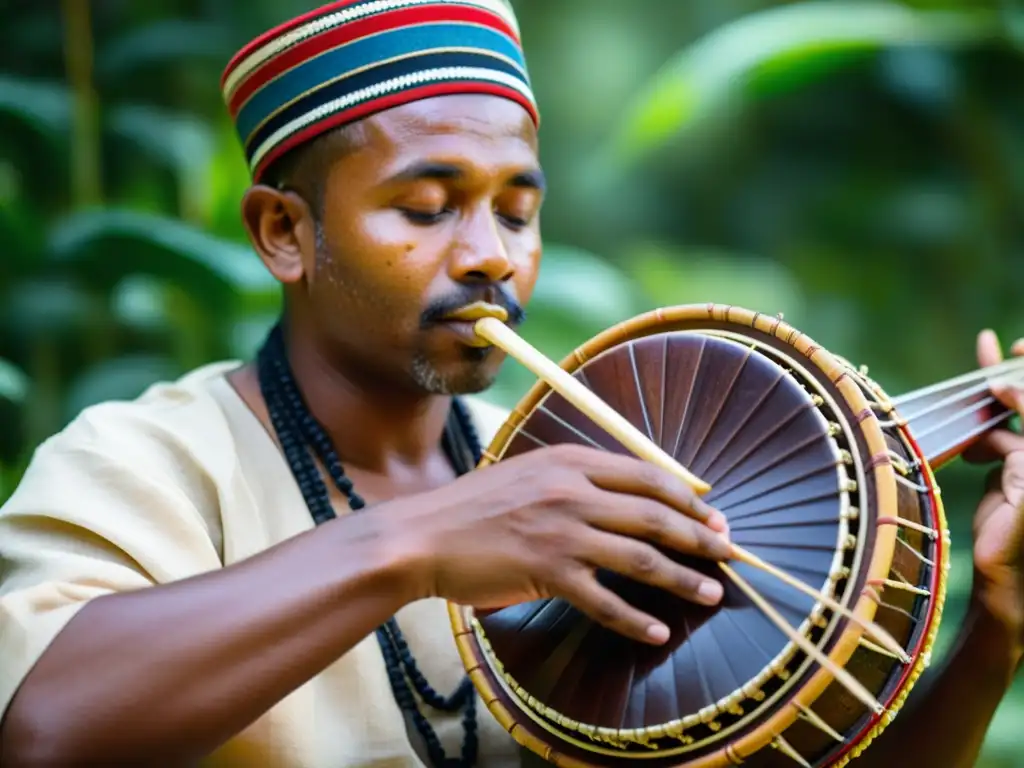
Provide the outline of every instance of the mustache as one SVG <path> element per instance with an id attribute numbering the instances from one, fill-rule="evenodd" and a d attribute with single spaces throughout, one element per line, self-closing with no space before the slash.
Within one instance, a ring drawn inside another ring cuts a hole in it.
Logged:
<path id="1" fill-rule="evenodd" d="M 485 287 L 467 287 L 457 293 L 432 301 L 421 315 L 421 329 L 442 321 L 446 315 L 475 302 L 484 302 L 502 307 L 508 314 L 508 325 L 521 325 L 526 319 L 526 311 L 504 286 L 494 285 Z"/>

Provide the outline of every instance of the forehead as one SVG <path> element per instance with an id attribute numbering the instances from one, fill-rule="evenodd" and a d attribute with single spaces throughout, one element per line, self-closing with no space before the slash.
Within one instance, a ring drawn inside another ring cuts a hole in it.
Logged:
<path id="1" fill-rule="evenodd" d="M 488 95 L 453 95 L 432 98 L 406 104 L 377 114 L 363 121 L 360 127 L 359 155 L 385 173 L 411 161 L 428 158 L 477 167 L 481 170 L 501 171 L 511 167 L 522 168 L 536 167 L 538 163 L 538 139 L 534 123 L 523 108 L 510 100 Z"/>

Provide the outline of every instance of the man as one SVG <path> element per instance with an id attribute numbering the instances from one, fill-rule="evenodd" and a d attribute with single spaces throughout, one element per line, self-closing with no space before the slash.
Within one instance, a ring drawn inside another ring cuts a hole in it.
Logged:
<path id="1" fill-rule="evenodd" d="M 604 625 L 642 642 L 663 643 L 668 629 L 600 587 L 593 570 L 607 567 L 706 605 L 719 601 L 722 587 L 662 556 L 651 543 L 711 559 L 727 556 L 725 520 L 678 483 L 640 461 L 587 450 L 544 449 L 479 471 L 468 470 L 505 415 L 473 397 L 494 381 L 502 356 L 475 340 L 469 322 L 483 312 L 520 322 L 538 272 L 543 181 L 537 158 L 537 118 L 512 12 L 499 0 L 335 2 L 268 33 L 240 52 L 227 68 L 224 92 L 255 177 L 241 209 L 253 247 L 285 289 L 286 317 L 252 365 L 219 364 L 154 388 L 137 401 L 95 406 L 43 446 L 0 517 L 0 549 L 6 566 L 0 585 L 0 763 L 15 765 L 180 765 L 300 767 L 520 764 L 520 751 L 467 687 L 444 610 L 445 599 L 486 608 L 561 595 Z M 1021 630 L 1022 440 L 1001 432 L 986 442 L 1007 468 L 979 508 L 976 598 L 958 650 L 931 696 L 897 722 L 877 747 L 877 765 L 891 765 L 905 746 L 925 765 L 969 765 L 1020 658 Z M 982 338 L 981 362 L 992 363 L 999 348 L 989 336 Z"/>

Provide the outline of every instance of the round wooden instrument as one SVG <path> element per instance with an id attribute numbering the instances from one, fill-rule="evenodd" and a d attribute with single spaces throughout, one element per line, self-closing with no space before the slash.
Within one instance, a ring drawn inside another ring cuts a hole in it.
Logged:
<path id="1" fill-rule="evenodd" d="M 452 625 L 463 661 L 490 711 L 520 744 L 560 766 L 613 766 L 628 762 L 650 766 L 841 766 L 861 753 L 895 716 L 927 664 L 941 619 L 949 560 L 948 533 L 932 469 L 958 452 L 1005 412 L 990 396 L 988 380 L 961 378 L 893 402 L 869 377 L 778 318 L 727 306 L 703 305 L 660 309 L 618 325 L 583 345 L 552 371 L 511 338 L 500 344 L 543 377 L 516 407 L 485 453 L 485 465 L 548 445 L 574 443 L 674 462 L 707 492 L 704 498 L 727 516 L 737 557 L 724 565 L 669 555 L 723 581 L 725 599 L 711 610 L 611 573 L 600 573 L 601 582 L 672 628 L 672 639 L 662 648 L 636 643 L 599 626 L 561 599 L 540 600 L 477 617 L 469 607 L 450 605 Z M 611 413 L 629 424 L 616 428 Z"/>

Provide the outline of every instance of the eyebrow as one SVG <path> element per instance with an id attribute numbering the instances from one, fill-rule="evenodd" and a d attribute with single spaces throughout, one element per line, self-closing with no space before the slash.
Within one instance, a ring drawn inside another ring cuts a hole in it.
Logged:
<path id="1" fill-rule="evenodd" d="M 427 161 L 414 164 L 390 177 L 386 183 L 405 183 L 413 181 L 426 179 L 441 180 L 456 180 L 464 176 L 464 171 L 454 164 Z M 534 189 L 544 192 L 547 186 L 545 174 L 539 169 L 530 169 L 515 174 L 508 182 L 510 186 Z"/>

